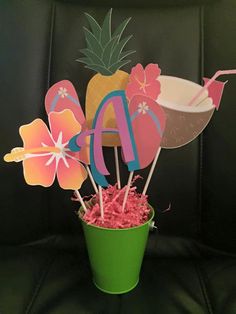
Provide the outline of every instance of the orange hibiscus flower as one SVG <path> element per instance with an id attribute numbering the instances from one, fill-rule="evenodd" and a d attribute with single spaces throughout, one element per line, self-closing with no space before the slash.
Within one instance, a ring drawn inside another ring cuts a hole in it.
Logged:
<path id="1" fill-rule="evenodd" d="M 58 182 L 61 188 L 75 190 L 79 189 L 84 181 L 87 177 L 87 172 L 84 167 L 80 162 L 89 163 L 83 152 L 71 152 L 68 147 L 68 143 L 70 139 L 81 131 L 81 126 L 76 120 L 72 111 L 67 109 L 60 112 L 52 112 L 48 115 L 50 131 L 44 122 L 40 119 L 36 119 L 29 124 L 21 126 L 19 131 L 23 142 L 23 147 L 19 148 L 15 148 L 8 154 L 4 156 L 4 161 L 23 161 L 24 177 L 28 185 L 40 185 L 46 187 L 51 186 L 57 176 Z"/>

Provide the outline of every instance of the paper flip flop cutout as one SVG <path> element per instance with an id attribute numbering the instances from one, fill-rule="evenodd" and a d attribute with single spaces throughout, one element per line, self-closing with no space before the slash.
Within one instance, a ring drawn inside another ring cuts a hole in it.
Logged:
<path id="1" fill-rule="evenodd" d="M 85 117 L 78 98 L 77 93 L 73 85 L 70 81 L 66 80 L 62 80 L 51 86 L 46 95 L 45 100 L 45 106 L 47 114 L 48 114 L 53 111 L 55 112 L 59 112 L 64 110 L 65 109 L 69 109 L 73 112 L 76 119 L 81 125 L 83 129 L 85 122 Z"/>
<path id="2" fill-rule="evenodd" d="M 146 96 L 142 95 L 136 95 L 131 99 L 129 106 L 129 110 L 131 118 L 132 126 L 137 150 L 140 169 L 147 167 L 153 160 L 160 145 L 163 134 L 165 127 L 166 119 L 165 112 L 157 102 L 150 98 Z"/>
<path id="3" fill-rule="evenodd" d="M 77 93 L 73 85 L 70 81 L 66 80 L 62 80 L 51 86 L 47 93 L 45 97 L 45 108 L 47 113 L 54 112 L 60 112 L 66 109 L 71 110 L 74 115 L 76 119 L 82 127 L 82 131 L 86 129 L 86 120 L 78 98 Z M 90 139 L 88 137 L 85 144 L 86 144 L 80 152 L 80 154 L 86 164 L 90 164 L 89 155 L 89 143 Z"/>

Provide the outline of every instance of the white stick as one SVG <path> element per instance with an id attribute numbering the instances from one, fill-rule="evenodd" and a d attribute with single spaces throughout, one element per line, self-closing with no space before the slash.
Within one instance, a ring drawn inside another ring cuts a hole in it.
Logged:
<path id="1" fill-rule="evenodd" d="M 236 74 L 236 69 L 232 69 L 234 70 L 220 70 L 216 72 L 213 76 L 207 83 L 207 84 L 202 87 L 199 92 L 195 95 L 194 96 L 190 101 L 188 104 L 190 107 L 199 96 L 200 98 L 200 96 L 214 81 L 217 78 L 221 75 L 230 74 Z"/>
<path id="2" fill-rule="evenodd" d="M 99 184 L 98 188 L 99 192 L 99 201 L 101 216 L 103 220 L 104 218 L 104 212 L 103 203 L 102 192 L 102 188 Z"/>
<path id="3" fill-rule="evenodd" d="M 147 191 L 149 184 L 155 168 L 159 155 L 161 151 L 161 147 L 159 147 L 159 149 L 157 151 L 156 155 L 154 159 L 150 170 L 148 176 L 143 190 L 142 195 L 145 195 Z"/>
<path id="4" fill-rule="evenodd" d="M 87 212 L 87 209 L 85 204 L 83 200 L 79 191 L 77 190 L 75 190 L 76 195 L 78 198 L 85 212 Z"/>
<path id="5" fill-rule="evenodd" d="M 123 202 L 122 207 L 122 212 L 124 212 L 125 206 L 128 198 L 128 194 L 130 189 L 130 187 L 132 180 L 134 172 L 135 171 L 131 171 L 129 175 L 128 182 L 126 188 Z"/>
<path id="6" fill-rule="evenodd" d="M 115 161 L 115 165 L 116 173 L 117 183 L 118 189 L 121 189 L 120 173 L 119 166 L 118 151 L 118 150 L 117 146 L 114 147 Z"/>
<path id="7" fill-rule="evenodd" d="M 92 174 L 88 165 L 86 165 L 86 169 L 87 171 L 92 184 L 96 194 L 98 193 L 98 189 L 94 180 Z"/>

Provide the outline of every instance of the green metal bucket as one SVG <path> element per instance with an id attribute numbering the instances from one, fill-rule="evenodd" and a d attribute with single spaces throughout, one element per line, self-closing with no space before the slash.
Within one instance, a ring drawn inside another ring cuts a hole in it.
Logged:
<path id="1" fill-rule="evenodd" d="M 138 284 L 140 271 L 146 245 L 149 231 L 150 225 L 154 216 L 154 210 L 152 209 L 148 221 L 142 225 L 135 227 L 124 229 L 113 229 L 98 227 L 93 225 L 89 225 L 81 219 L 88 251 L 89 258 L 92 270 L 94 285 L 104 292 L 112 294 L 120 294 L 125 293 L 133 289 Z"/>

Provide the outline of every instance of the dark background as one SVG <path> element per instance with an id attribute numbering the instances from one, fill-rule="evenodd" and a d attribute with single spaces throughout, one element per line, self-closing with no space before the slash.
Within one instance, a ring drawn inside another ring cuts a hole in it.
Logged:
<path id="1" fill-rule="evenodd" d="M 150 233 L 149 240 L 141 272 L 139 285 L 129 293 L 121 295 L 105 295 L 94 286 L 81 227 L 75 212 L 80 204 L 71 202 L 71 192 L 61 190 L 56 182 L 51 188 L 27 186 L 24 181 L 21 163 L 4 163 L 2 157 L 14 147 L 22 145 L 18 130 L 21 125 L 26 124 L 39 117 L 46 121 L 44 106 L 44 97 L 49 87 L 59 80 L 68 79 L 74 84 L 83 106 L 86 93 L 86 86 L 93 73 L 75 61 L 80 56 L 79 49 L 86 47 L 82 27 L 88 25 L 83 12 L 88 12 L 101 22 L 109 8 L 113 7 L 113 27 L 127 17 L 133 17 L 124 33 L 134 35 L 127 48 L 137 50 L 129 65 L 124 69 L 129 72 L 134 65 L 139 62 L 145 65 L 151 62 L 159 64 L 163 74 L 177 76 L 200 83 L 203 76 L 210 77 L 218 70 L 236 68 L 236 0 L 144 0 L 97 1 L 27 0 L 0 0 L 0 98 L 1 112 L 0 137 L 0 314 L 144 314 L 185 314 L 236 314 L 236 264 L 235 260 L 236 246 L 236 203 L 235 199 L 236 173 L 236 123 L 236 76 L 222 77 L 221 81 L 228 80 L 219 111 L 215 112 L 208 126 L 196 140 L 182 148 L 162 151 L 149 189 L 150 203 L 155 207 L 158 232 Z M 105 149 L 107 164 L 112 173 L 110 183 L 115 181 L 113 149 Z M 88 195 L 93 191 L 89 181 L 82 186 L 81 195 Z M 122 166 L 122 184 L 126 182 L 129 172 Z M 160 213 L 168 206 L 170 201 L 172 205 L 171 211 Z M 145 179 L 149 169 L 139 172 Z M 144 182 L 140 181 L 138 190 L 142 191 Z"/>
<path id="2" fill-rule="evenodd" d="M 84 105 L 87 83 L 94 73 L 75 61 L 80 56 L 79 49 L 86 47 L 82 26 L 88 25 L 83 12 L 88 12 L 101 22 L 103 17 L 109 8 L 113 7 L 113 26 L 117 26 L 126 17 L 133 17 L 124 34 L 134 34 L 128 45 L 128 49 L 134 49 L 138 52 L 132 56 L 132 64 L 126 65 L 125 70 L 130 71 L 132 66 L 139 62 L 145 65 L 151 62 L 158 63 L 162 70 L 162 74 L 177 76 L 200 83 L 203 76 L 211 77 L 218 69 L 236 68 L 236 45 L 235 41 L 236 25 L 236 4 L 235 0 L 203 1 L 122 1 L 112 4 L 107 1 L 28 1 L 0 1 L 0 26 L 1 33 L 0 56 L 0 84 L 1 106 L 0 147 L 2 156 L 13 148 L 22 144 L 17 130 L 22 124 L 26 124 L 39 117 L 46 121 L 44 106 L 44 96 L 48 88 L 55 82 L 65 79 L 70 79 L 76 88 L 82 105 Z M 236 147 L 235 136 L 235 116 L 236 76 L 231 76 L 225 90 L 219 112 L 215 113 L 208 127 L 196 140 L 184 147 L 172 150 L 162 150 L 149 190 L 150 202 L 155 207 L 157 224 L 162 235 L 177 236 L 196 239 L 216 248 L 235 252 L 236 235 L 235 222 L 236 217 L 235 184 L 236 171 L 235 160 Z M 0 242 L 4 244 L 25 243 L 51 234 L 80 232 L 80 225 L 75 214 L 78 204 L 70 202 L 71 192 L 61 190 L 56 182 L 49 188 L 27 186 L 24 181 L 21 164 L 3 162 L 1 157 L 1 198 L 0 221 Z M 114 162 L 112 149 L 105 149 L 109 169 L 113 172 L 109 182 L 114 182 Z M 86 196 L 93 191 L 89 181 L 83 185 L 81 193 Z M 163 215 L 157 211 L 167 208 L 170 201 L 173 209 Z M 122 170 L 122 183 L 125 184 L 128 174 L 123 165 Z M 145 179 L 149 169 L 139 172 Z M 144 182 L 139 181 L 140 192 Z"/>

